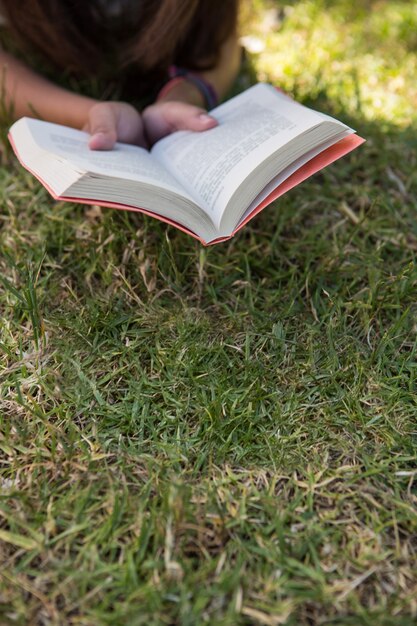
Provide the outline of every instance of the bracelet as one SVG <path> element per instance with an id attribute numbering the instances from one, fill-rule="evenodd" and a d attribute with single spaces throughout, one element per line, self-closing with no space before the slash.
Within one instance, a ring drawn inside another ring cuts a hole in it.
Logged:
<path id="1" fill-rule="evenodd" d="M 168 81 L 159 92 L 156 99 L 157 101 L 164 97 L 169 91 L 182 82 L 186 81 L 190 82 L 196 86 L 202 95 L 206 104 L 208 110 L 210 110 L 218 105 L 218 97 L 216 91 L 210 83 L 201 77 L 182 68 L 178 68 L 177 66 L 171 66 L 169 70 L 169 75 L 170 77 Z"/>
<path id="2" fill-rule="evenodd" d="M 169 92 L 179 84 L 186 81 L 185 77 L 178 76 L 170 79 L 165 84 L 160 90 L 156 98 L 156 102 L 166 96 Z"/>

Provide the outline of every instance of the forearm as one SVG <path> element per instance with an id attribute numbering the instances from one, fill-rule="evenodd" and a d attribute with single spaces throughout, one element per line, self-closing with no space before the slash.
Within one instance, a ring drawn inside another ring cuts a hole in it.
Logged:
<path id="1" fill-rule="evenodd" d="M 241 48 L 238 42 L 237 36 L 233 35 L 225 43 L 221 49 L 218 64 L 213 69 L 196 73 L 212 85 L 220 100 L 224 97 L 232 85 L 238 73 L 241 61 Z M 190 81 L 183 81 L 168 91 L 168 93 L 161 99 L 164 101 L 179 101 L 188 103 L 202 107 L 206 106 L 203 95 L 195 84 Z"/>
<path id="2" fill-rule="evenodd" d="M 88 117 L 88 112 L 96 101 L 72 92 L 55 85 L 29 68 L 6 52 L 0 51 L 1 78 L 7 106 L 15 120 L 23 116 L 38 116 L 48 121 L 62 124 L 76 128 L 82 128 Z"/>
<path id="3" fill-rule="evenodd" d="M 198 73 L 213 86 L 220 100 L 227 94 L 238 74 L 241 62 L 242 54 L 242 49 L 240 45 L 236 34 L 233 34 L 223 45 L 221 49 L 218 64 L 213 69 Z"/>

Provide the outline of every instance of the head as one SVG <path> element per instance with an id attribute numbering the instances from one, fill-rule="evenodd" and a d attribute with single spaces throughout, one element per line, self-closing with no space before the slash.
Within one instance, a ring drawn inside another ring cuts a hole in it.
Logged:
<path id="1" fill-rule="evenodd" d="M 103 8 L 103 0 L 76 1 L 71 0 L 2 0 L 2 6 L 7 18 L 10 32 L 20 48 L 39 53 L 57 67 L 77 76 L 106 75 L 111 69 L 113 73 L 127 68 L 155 78 L 164 74 L 171 63 L 175 63 L 193 69 L 208 69 L 215 65 L 221 44 L 233 31 L 236 25 L 238 0 L 121 0 L 122 12 L 118 15 L 110 17 Z"/>

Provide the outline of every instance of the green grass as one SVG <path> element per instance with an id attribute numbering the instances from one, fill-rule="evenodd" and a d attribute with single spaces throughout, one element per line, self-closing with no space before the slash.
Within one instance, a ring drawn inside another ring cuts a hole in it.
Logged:
<path id="1" fill-rule="evenodd" d="M 278 6 L 257 1 L 257 16 L 245 15 L 244 33 L 267 43 L 263 53 L 251 55 L 252 72 L 279 84 L 301 100 L 350 122 L 368 143 L 270 206 L 232 241 L 205 250 L 187 236 L 144 216 L 55 202 L 4 148 L 0 187 L 0 626 L 266 625 L 410 626 L 417 621 L 417 489 L 417 347 L 416 92 L 417 2 L 393 2 L 302 1 L 286 3 L 273 31 L 265 34 L 264 9 Z"/>

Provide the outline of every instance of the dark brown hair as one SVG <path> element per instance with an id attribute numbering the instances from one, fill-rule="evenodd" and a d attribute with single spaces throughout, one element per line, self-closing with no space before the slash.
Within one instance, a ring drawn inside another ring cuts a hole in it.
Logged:
<path id="1" fill-rule="evenodd" d="M 56 67 L 76 76 L 83 77 L 94 75 L 103 76 L 133 67 L 137 76 L 146 76 L 156 82 L 166 73 L 169 65 L 175 63 L 194 70 L 209 69 L 216 64 L 221 45 L 236 27 L 238 0 L 119 0 L 121 11 L 112 15 L 104 8 L 105 0 L 2 0 L 1 5 L 6 18 L 9 31 L 22 50 L 39 53 Z"/>

